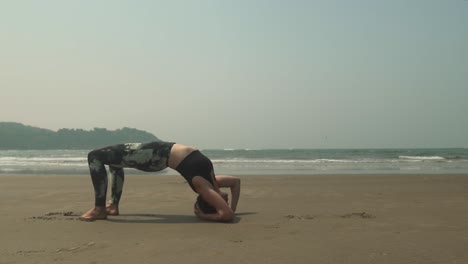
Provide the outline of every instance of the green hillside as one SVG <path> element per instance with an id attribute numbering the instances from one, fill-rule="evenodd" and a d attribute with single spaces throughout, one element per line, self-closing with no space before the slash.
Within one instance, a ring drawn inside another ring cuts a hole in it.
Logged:
<path id="1" fill-rule="evenodd" d="M 0 122 L 0 149 L 92 149 L 114 144 L 132 142 L 145 142 L 159 140 L 153 134 L 133 128 L 123 127 L 125 128 L 114 130 L 108 130 L 104 128 L 95 128 L 89 131 L 81 129 L 70 129 L 64 128 L 57 131 L 34 127 L 12 122 Z"/>

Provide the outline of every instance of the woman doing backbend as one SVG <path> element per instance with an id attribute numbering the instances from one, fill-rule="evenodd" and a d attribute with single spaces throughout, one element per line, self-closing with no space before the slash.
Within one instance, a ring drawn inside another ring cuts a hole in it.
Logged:
<path id="1" fill-rule="evenodd" d="M 186 180 L 194 192 L 199 194 L 196 201 L 194 211 L 199 218 L 207 220 L 228 222 L 233 220 L 240 194 L 240 179 L 234 176 L 220 175 L 215 176 L 212 163 L 208 158 L 195 148 L 175 143 L 159 141 L 144 143 L 129 143 L 110 146 L 91 151 L 88 155 L 88 163 L 95 194 L 95 207 L 83 214 L 79 219 L 86 220 L 93 220 L 106 219 L 108 215 L 119 215 L 119 203 L 122 193 L 124 178 L 123 168 L 133 168 L 144 171 L 153 172 L 159 171 L 169 167 L 179 172 Z M 106 209 L 106 199 L 108 180 L 105 165 L 108 165 L 112 178 L 112 195 Z M 228 195 L 220 191 L 220 188 L 231 188 L 231 205 L 228 204 Z"/>

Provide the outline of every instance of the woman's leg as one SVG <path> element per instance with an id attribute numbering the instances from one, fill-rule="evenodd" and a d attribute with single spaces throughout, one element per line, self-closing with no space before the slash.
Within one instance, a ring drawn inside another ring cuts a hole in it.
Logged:
<path id="1" fill-rule="evenodd" d="M 95 207 L 105 207 L 106 198 L 108 182 L 107 171 L 106 171 L 103 157 L 103 153 L 99 150 L 95 150 L 88 154 L 88 163 L 91 177 L 95 193 Z"/>
<path id="2" fill-rule="evenodd" d="M 122 194 L 124 182 L 124 172 L 123 168 L 115 167 L 110 165 L 109 168 L 111 175 L 111 182 L 112 180 L 111 191 L 112 191 L 110 201 L 109 199 L 108 203 L 118 205 Z"/>
<path id="3" fill-rule="evenodd" d="M 80 216 L 80 219 L 83 220 L 89 221 L 101 219 L 106 219 L 107 215 L 105 206 L 107 189 L 108 180 L 107 176 L 107 172 L 105 168 L 105 160 L 106 154 L 101 150 L 93 150 L 88 155 L 88 163 L 92 181 L 95 193 L 95 207 Z"/>
<path id="4" fill-rule="evenodd" d="M 108 202 L 107 208 L 107 214 L 110 215 L 119 215 L 119 211 L 118 207 L 121 197 L 123 189 L 124 181 L 124 172 L 123 168 L 112 166 L 110 164 L 109 168 L 111 175 L 111 182 L 112 180 L 111 187 L 111 197 Z"/>

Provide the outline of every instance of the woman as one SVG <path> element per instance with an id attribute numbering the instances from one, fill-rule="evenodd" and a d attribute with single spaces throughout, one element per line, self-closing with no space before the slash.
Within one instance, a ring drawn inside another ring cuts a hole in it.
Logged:
<path id="1" fill-rule="evenodd" d="M 215 221 L 228 222 L 233 220 L 240 193 L 240 178 L 222 175 L 215 178 L 212 162 L 198 150 L 192 147 L 169 142 L 157 141 L 146 143 L 131 143 L 115 145 L 91 151 L 88 155 L 88 161 L 91 177 L 95 192 L 95 207 L 83 214 L 79 219 L 86 220 L 93 220 L 106 219 L 108 215 L 119 215 L 118 204 L 122 193 L 124 174 L 123 168 L 133 168 L 144 171 L 151 172 L 159 171 L 169 167 L 179 172 L 186 180 L 194 192 L 199 194 L 199 200 L 205 202 L 215 210 L 215 212 L 208 212 L 197 206 L 200 202 L 195 203 L 195 214 L 202 219 Z M 112 191 L 112 196 L 109 204 L 106 209 L 105 203 L 108 183 L 105 165 L 108 165 L 113 178 Z M 220 191 L 220 187 L 231 187 L 231 208 L 228 203 L 227 195 Z"/>

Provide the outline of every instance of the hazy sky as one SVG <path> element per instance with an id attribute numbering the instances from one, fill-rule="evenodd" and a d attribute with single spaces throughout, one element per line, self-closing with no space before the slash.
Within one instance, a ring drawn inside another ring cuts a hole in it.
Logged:
<path id="1" fill-rule="evenodd" d="M 0 1 L 0 121 L 13 121 L 48 129 L 104 127 L 110 129 L 132 127 L 148 131 L 162 139 L 207 148 L 337 148 L 468 147 L 468 0 L 340 1 L 249 0 L 239 1 L 173 1 L 101 1 L 18 1 Z"/>

